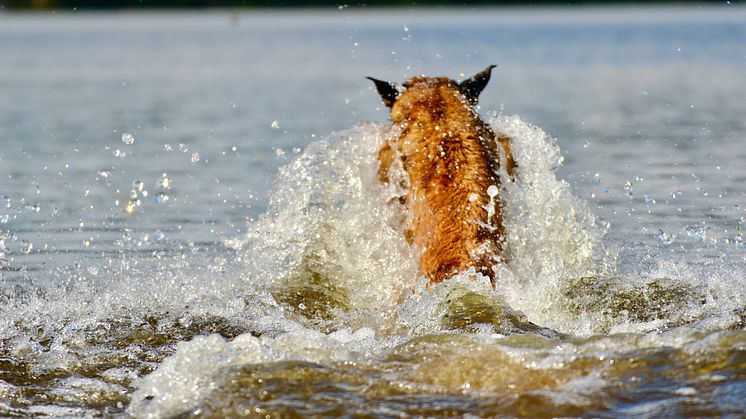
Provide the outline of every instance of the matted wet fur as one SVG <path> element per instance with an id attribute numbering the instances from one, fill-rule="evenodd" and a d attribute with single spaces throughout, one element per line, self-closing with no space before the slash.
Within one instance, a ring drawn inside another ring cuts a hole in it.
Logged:
<path id="1" fill-rule="evenodd" d="M 510 147 L 510 138 L 495 133 L 480 117 L 473 108 L 487 83 L 494 65 L 471 78 L 459 83 L 447 78 L 415 77 L 404 83 L 403 88 L 391 83 L 371 78 L 386 105 L 391 108 L 391 120 L 399 129 L 400 136 L 388 139 L 379 152 L 380 167 L 378 175 L 382 182 L 389 183 L 389 168 L 399 159 L 409 181 L 403 182 L 406 192 L 401 200 L 407 209 L 407 238 L 421 251 L 420 272 L 432 283 L 440 282 L 470 268 L 489 276 L 494 284 L 495 280 L 491 267 L 501 260 L 504 231 L 499 193 L 500 179 L 498 172 L 503 164 L 510 177 L 515 167 Z"/>

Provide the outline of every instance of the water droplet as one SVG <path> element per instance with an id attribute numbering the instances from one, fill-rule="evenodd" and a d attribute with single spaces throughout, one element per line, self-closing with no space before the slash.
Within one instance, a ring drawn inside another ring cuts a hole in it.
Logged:
<path id="1" fill-rule="evenodd" d="M 275 152 L 277 156 L 278 157 L 282 157 L 286 154 L 285 153 L 284 149 L 277 147 L 279 148 L 276 148 Z"/>
<path id="2" fill-rule="evenodd" d="M 139 199 L 130 199 L 127 204 L 124 211 L 129 215 L 133 214 L 135 212 L 136 208 L 140 206 L 141 202 Z"/>
<path id="3" fill-rule="evenodd" d="M 22 253 L 26 254 L 30 254 L 33 248 L 33 243 L 29 242 L 24 240 L 23 242 L 22 240 L 21 249 Z"/>
<path id="4" fill-rule="evenodd" d="M 170 144 L 164 144 L 163 146 L 166 151 L 172 151 L 173 148 L 172 147 Z"/>
<path id="5" fill-rule="evenodd" d="M 166 189 L 170 189 L 170 185 L 171 183 L 170 179 L 167 175 L 167 173 L 163 173 L 162 176 L 162 178 L 160 182 L 160 186 Z"/>
<path id="6" fill-rule="evenodd" d="M 498 195 L 498 190 L 497 186 L 493 185 L 490 185 L 487 190 L 487 193 L 490 198 L 493 198 Z"/>
<path id="7" fill-rule="evenodd" d="M 135 139 L 133 135 L 129 133 L 123 133 L 121 137 L 122 142 L 128 145 L 130 145 L 134 143 L 135 141 Z"/>
<path id="8" fill-rule="evenodd" d="M 155 197 L 154 199 L 157 204 L 161 204 L 166 202 L 169 200 L 169 196 L 164 192 L 159 192 Z"/>
<path id="9" fill-rule="evenodd" d="M 184 143 L 180 143 L 179 146 L 179 150 L 186 153 L 188 150 L 188 145 Z"/>
<path id="10" fill-rule="evenodd" d="M 195 153 L 192 153 L 190 161 L 193 163 L 197 163 L 200 159 L 200 154 L 197 152 L 193 152 Z"/>
<path id="11" fill-rule="evenodd" d="M 670 236 L 662 230 L 660 228 L 659 231 L 658 235 L 656 235 L 656 242 L 660 244 L 667 245 L 671 244 L 673 242 L 674 236 L 672 235 Z"/>
<path id="12" fill-rule="evenodd" d="M 98 174 L 101 178 L 105 178 L 105 179 L 110 177 L 111 176 L 111 172 L 109 171 L 99 171 Z"/>
<path id="13" fill-rule="evenodd" d="M 271 122 L 271 128 L 275 129 L 279 129 L 280 127 L 279 121 L 275 120 Z"/>
<path id="14" fill-rule="evenodd" d="M 133 180 L 133 188 L 134 188 L 138 191 L 143 191 L 144 187 L 144 182 L 143 182 L 139 180 L 135 180 L 134 182 Z"/>
<path id="15" fill-rule="evenodd" d="M 624 190 L 625 190 L 627 194 L 630 199 L 633 197 L 633 192 L 632 194 L 633 189 L 633 185 L 631 181 L 627 181 L 624 186 Z"/>
<path id="16" fill-rule="evenodd" d="M 9 214 L 5 214 L 1 216 L 0 217 L 0 224 L 7 224 L 9 221 Z"/>
<path id="17" fill-rule="evenodd" d="M 706 240 L 708 228 L 704 225 L 691 225 L 687 226 L 685 230 L 686 234 L 690 239 L 698 241 L 702 241 Z"/>

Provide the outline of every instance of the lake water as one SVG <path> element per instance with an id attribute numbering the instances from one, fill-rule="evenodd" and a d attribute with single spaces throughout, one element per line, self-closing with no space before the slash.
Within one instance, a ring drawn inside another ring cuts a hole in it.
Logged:
<path id="1" fill-rule="evenodd" d="M 743 416 L 746 412 L 746 105 L 746 9 L 732 6 L 716 8 L 624 8 L 260 11 L 194 13 L 0 14 L 0 355 L 0 416 L 172 415 L 349 415 L 369 413 L 379 417 L 460 415 L 497 416 Z M 491 64 L 499 64 L 480 101 L 480 113 L 497 129 L 513 136 L 519 167 L 516 181 L 500 191 L 506 213 L 508 263 L 502 267 L 496 289 L 465 274 L 429 289 L 416 279 L 416 255 L 403 238 L 397 208 L 386 203 L 392 192 L 376 183 L 376 151 L 387 134 L 387 112 L 364 75 L 400 82 L 420 73 L 463 79 Z"/>

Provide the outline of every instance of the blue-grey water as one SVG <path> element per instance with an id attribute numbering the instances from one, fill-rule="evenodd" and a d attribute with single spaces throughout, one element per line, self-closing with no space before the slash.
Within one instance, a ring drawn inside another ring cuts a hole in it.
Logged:
<path id="1" fill-rule="evenodd" d="M 746 252 L 746 8 L 726 5 L 712 8 L 566 8 L 333 10 L 0 14 L 0 416 L 124 414 L 157 417 L 179 414 L 376 415 L 680 416 L 744 415 L 746 406 Z M 513 256 L 503 286 L 495 290 L 461 278 L 431 290 L 416 284 L 413 253 L 387 220 L 396 218 L 380 187 L 371 182 L 376 148 L 385 136 L 387 112 L 364 75 L 399 82 L 419 73 L 463 79 L 491 64 L 499 65 L 480 100 L 480 113 L 523 145 L 524 178 L 504 194 L 514 233 L 508 244 Z M 552 160 L 557 145 L 563 161 Z"/>

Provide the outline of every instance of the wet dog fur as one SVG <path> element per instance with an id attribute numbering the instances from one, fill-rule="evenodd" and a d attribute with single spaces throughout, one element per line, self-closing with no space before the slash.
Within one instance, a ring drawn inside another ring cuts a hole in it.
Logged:
<path id="1" fill-rule="evenodd" d="M 371 78 L 384 102 L 391 109 L 391 120 L 398 128 L 399 136 L 387 140 L 379 152 L 380 165 L 378 175 L 383 184 L 390 182 L 390 168 L 399 160 L 407 176 L 406 192 L 401 200 L 407 210 L 406 237 L 420 252 L 420 274 L 425 276 L 432 285 L 470 268 L 489 276 L 494 284 L 495 280 L 491 267 L 501 261 L 505 233 L 499 196 L 500 184 L 499 171 L 504 164 L 508 176 L 512 177 L 515 166 L 512 156 L 509 137 L 496 134 L 480 117 L 474 109 L 479 95 L 489 80 L 493 65 L 473 77 L 460 83 L 444 77 L 414 77 L 401 86 L 388 82 Z"/>

